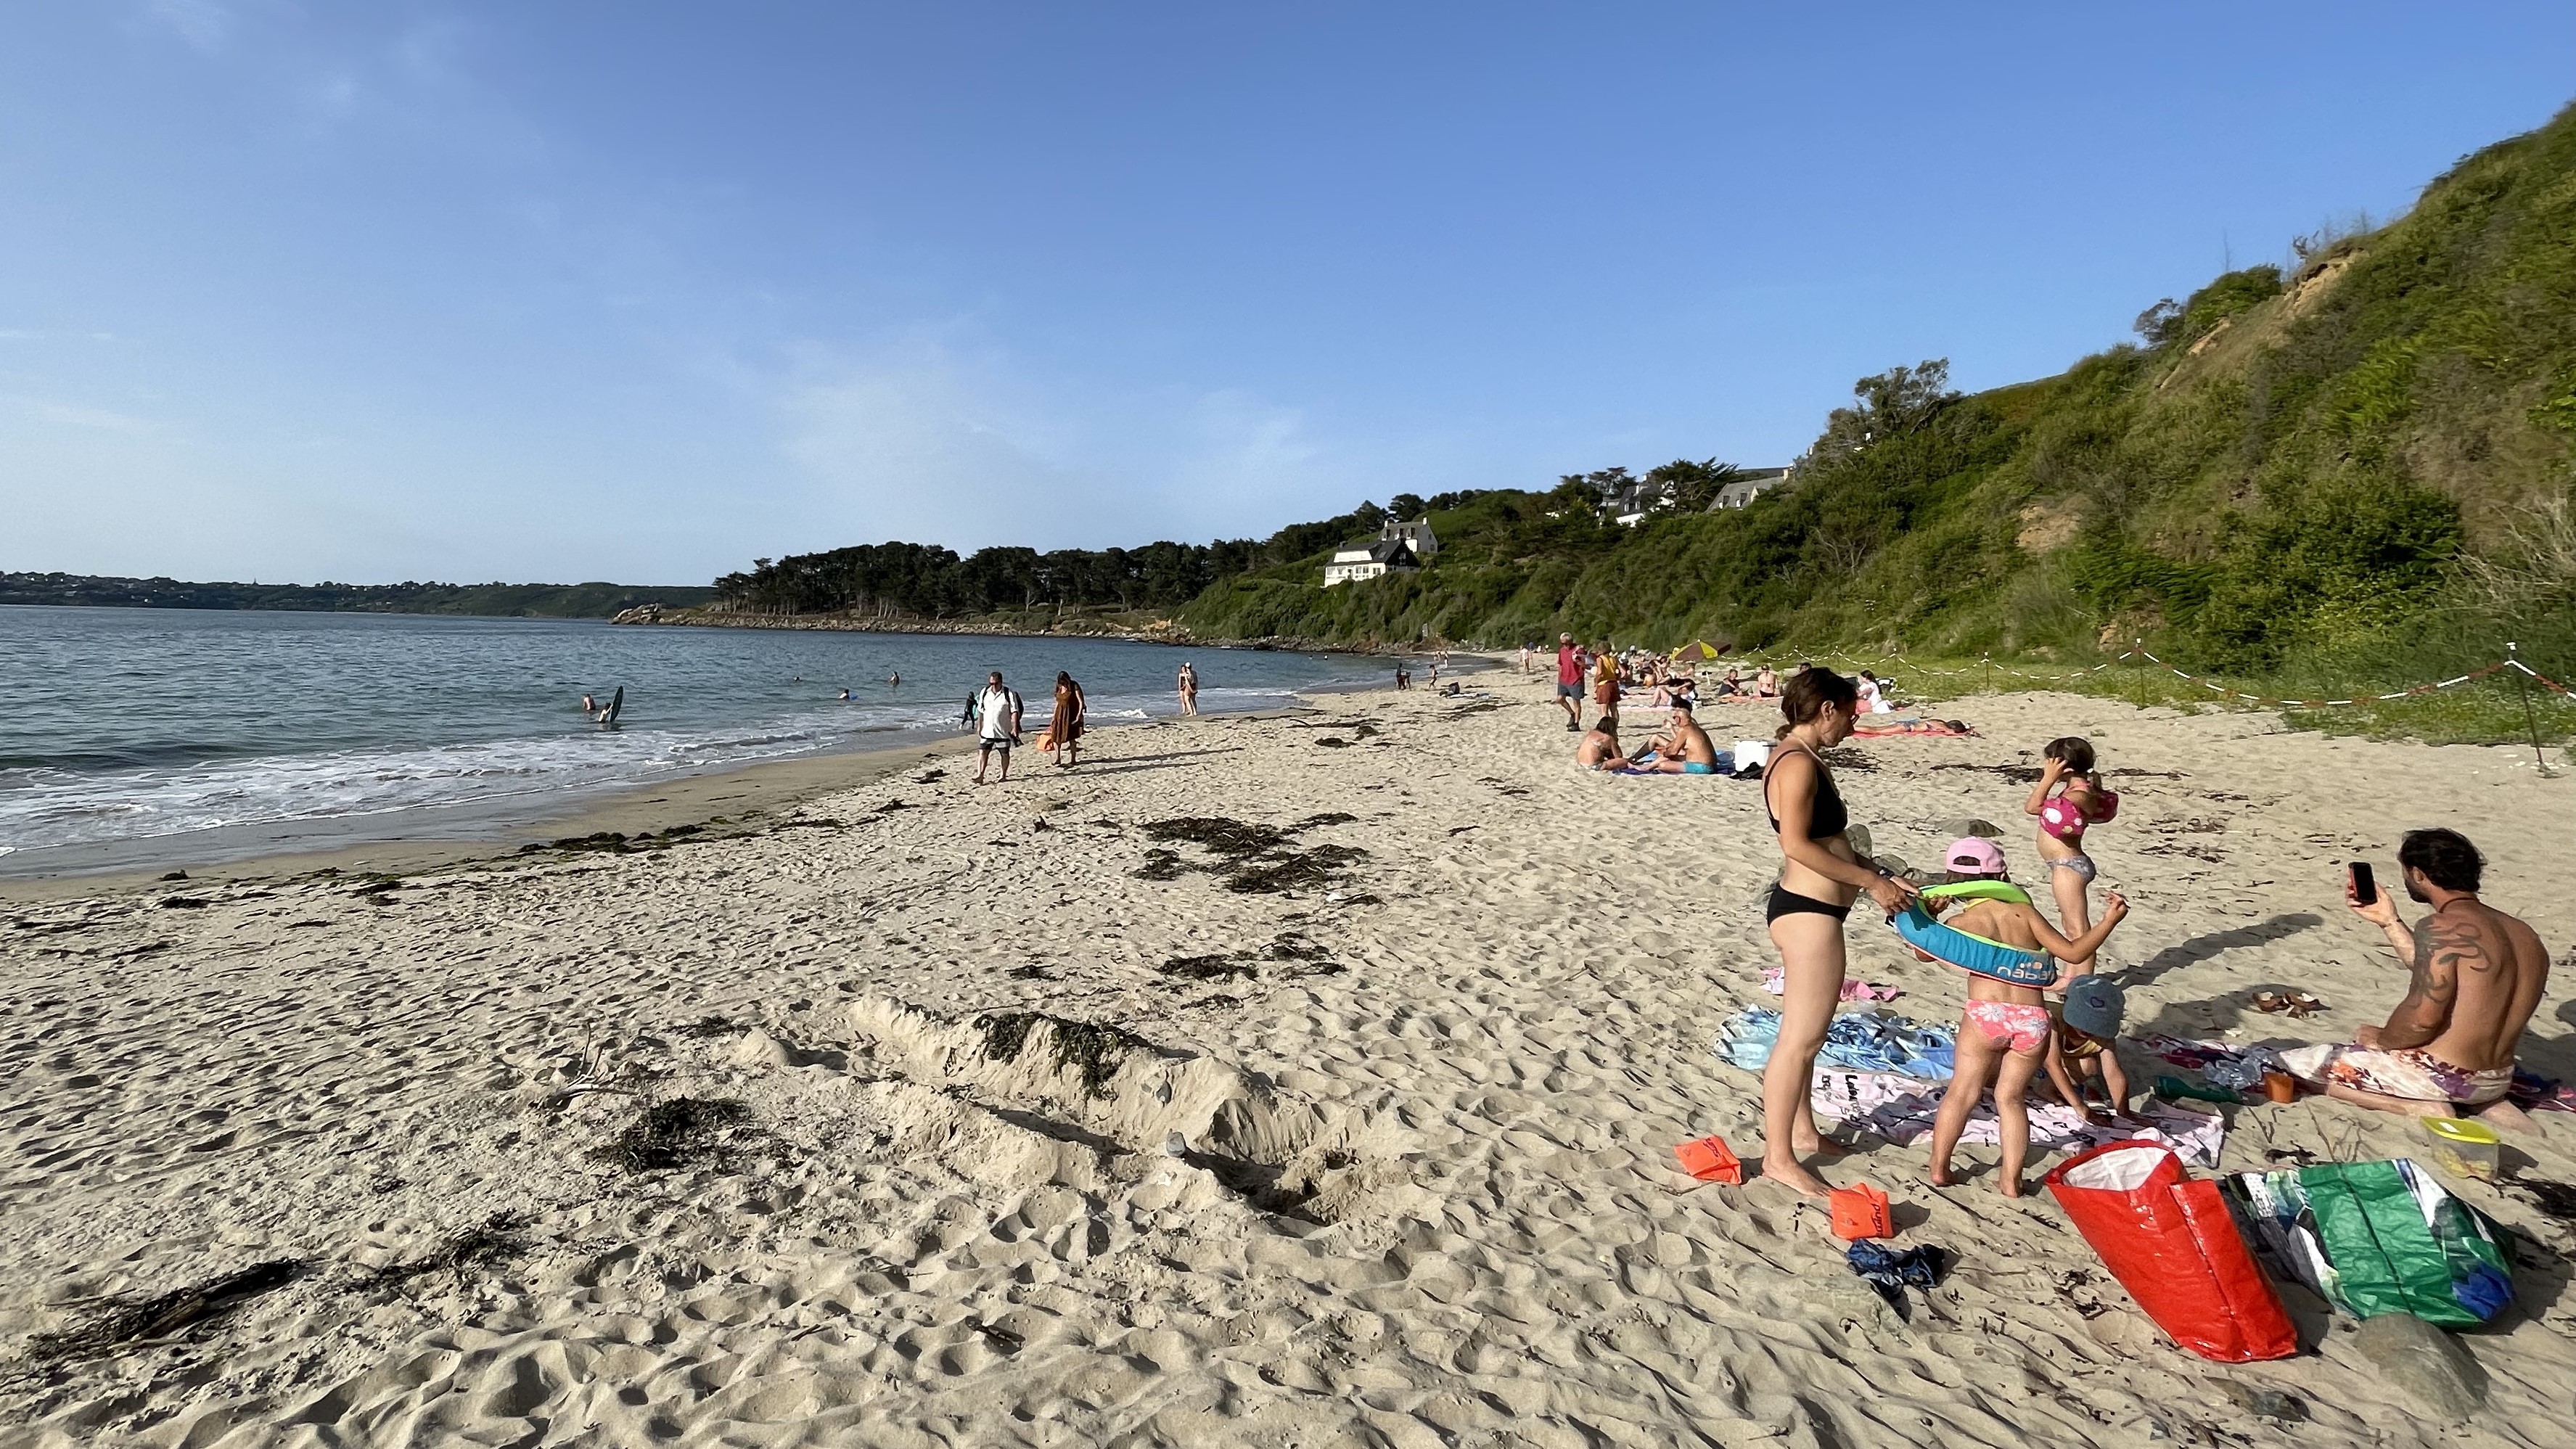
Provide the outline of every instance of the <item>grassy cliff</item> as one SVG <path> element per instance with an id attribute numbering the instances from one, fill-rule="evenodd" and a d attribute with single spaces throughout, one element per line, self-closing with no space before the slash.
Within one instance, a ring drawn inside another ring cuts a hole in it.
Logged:
<path id="1" fill-rule="evenodd" d="M 2141 341 L 2086 358 L 2060 376 L 1966 397 L 1946 392 L 1937 363 L 1864 380 L 1785 488 L 1729 513 L 1664 513 L 1622 530 L 1557 494 L 1489 493 L 1432 518 L 1446 548 L 1422 573 L 1321 590 L 1319 557 L 1220 579 L 1178 613 L 1179 623 L 1206 637 L 1284 636 L 1344 645 L 1438 638 L 1501 647 L 1564 630 L 1660 647 L 1687 642 L 2090 660 L 2110 643 L 2141 635 L 2187 667 L 2294 687 L 2410 683 L 2499 655 L 2507 638 L 2545 670 L 2576 674 L 2576 536 L 2569 521 L 2576 452 L 2576 107 L 2538 131 L 2483 149 L 2432 182 L 2405 218 L 2367 234 L 2303 239 L 2293 262 L 2233 272 L 2140 316 Z"/>

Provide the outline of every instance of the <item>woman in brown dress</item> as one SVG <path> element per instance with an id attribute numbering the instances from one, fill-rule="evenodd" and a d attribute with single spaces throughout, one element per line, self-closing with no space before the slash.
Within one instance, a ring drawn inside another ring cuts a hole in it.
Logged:
<path id="1" fill-rule="evenodd" d="M 1082 688 L 1065 672 L 1060 671 L 1055 685 L 1053 716 L 1049 731 L 1049 742 L 1056 755 L 1055 764 L 1061 768 L 1078 763 L 1078 742 L 1083 731 L 1086 700 Z"/>

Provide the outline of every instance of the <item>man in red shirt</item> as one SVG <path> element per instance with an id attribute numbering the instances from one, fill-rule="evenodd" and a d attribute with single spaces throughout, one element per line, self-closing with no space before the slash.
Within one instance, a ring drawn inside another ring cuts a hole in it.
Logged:
<path id="1" fill-rule="evenodd" d="M 1565 709 L 1569 721 L 1567 727 L 1569 732 L 1581 732 L 1581 705 L 1586 664 L 1581 651 L 1575 645 L 1570 633 L 1561 634 L 1557 655 L 1556 701 Z"/>

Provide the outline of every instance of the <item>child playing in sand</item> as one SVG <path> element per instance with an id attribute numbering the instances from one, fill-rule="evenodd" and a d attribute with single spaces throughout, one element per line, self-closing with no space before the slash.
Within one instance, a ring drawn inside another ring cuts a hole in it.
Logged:
<path id="1" fill-rule="evenodd" d="M 2021 1196 L 2021 1174 L 2030 1135 L 2024 1094 L 2050 1048 L 2052 1027 L 2040 985 L 2021 985 L 1969 971 L 1966 1009 L 1957 1035 L 1954 1074 L 1937 1116 L 1931 1151 L 1931 1181 L 1937 1188 L 1954 1185 L 1949 1158 L 1981 1096 L 1992 1086 L 2000 1128 L 2001 1163 L 1999 1187 L 2005 1197 Z M 2031 953 L 2044 951 L 2063 962 L 2090 958 L 2126 913 L 2126 902 L 2116 891 L 2108 896 L 2102 920 L 2074 941 L 2066 938 L 2014 889 L 2010 898 L 1944 897 L 1937 886 L 1920 897 L 1920 907 L 1933 914 L 1956 907 L 1944 924 L 1985 944 Z M 2001 848 L 1979 837 L 1956 840 L 1946 853 L 1949 884 L 1972 882 L 2008 884 Z"/>
<path id="2" fill-rule="evenodd" d="M 2095 752 L 2089 741 L 2079 737 L 2061 737 L 2045 746 L 2043 774 L 2026 801 L 2025 813 L 2039 818 L 2038 853 L 2048 870 L 2051 889 L 2065 930 L 2081 935 L 2089 923 L 2087 888 L 2096 876 L 2096 866 L 2081 845 L 2087 825 L 2107 822 L 2116 812 L 2118 795 L 2105 789 L 2095 766 Z M 2090 965 L 2088 957 L 2066 958 L 2070 967 Z"/>
<path id="3" fill-rule="evenodd" d="M 2084 1113 L 2089 1123 L 2106 1126 L 2113 1115 L 2133 1123 L 2145 1120 L 2129 1113 L 2130 1090 L 2116 1047 L 2125 1009 L 2124 990 L 2106 976 L 2086 973 L 2067 981 L 2064 1001 L 2047 1006 L 2055 1038 L 2046 1066 L 2052 1082 L 2064 1103 Z M 2108 1113 L 2090 1105 L 2086 1087 L 2098 1080 L 2108 1100 Z"/>

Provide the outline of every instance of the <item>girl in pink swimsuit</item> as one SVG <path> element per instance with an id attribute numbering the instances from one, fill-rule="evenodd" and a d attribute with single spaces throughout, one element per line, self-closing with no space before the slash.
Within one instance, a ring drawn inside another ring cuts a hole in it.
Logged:
<path id="1" fill-rule="evenodd" d="M 1980 1100 L 1991 1088 L 1998 1122 L 2001 1161 L 1997 1187 L 2007 1197 L 2021 1196 L 2021 1174 L 2029 1139 L 2025 1091 L 2045 1063 L 2053 1032 L 2041 987 L 2011 983 L 1965 970 L 1967 999 L 1956 1044 L 1954 1073 L 1937 1115 L 1931 1147 L 1930 1180 L 1935 1187 L 1952 1187 L 1951 1154 Z M 1991 942 L 2028 951 L 2046 951 L 2062 960 L 2089 959 L 2126 913 L 2126 904 L 2115 892 L 2108 900 L 2103 920 L 2073 940 L 2057 932 L 2031 904 L 2001 900 L 1970 900 L 1958 906 L 1950 922 L 1958 929 Z M 1950 881 L 2006 879 L 2002 850 L 1990 841 L 1972 837 L 1954 841 L 1945 854 Z"/>
<path id="2" fill-rule="evenodd" d="M 2079 737 L 2061 737 L 2045 746 L 2043 775 L 2027 799 L 2024 810 L 2040 822 L 2036 849 L 2049 871 L 2049 883 L 2064 931 L 2072 938 L 2083 935 L 2091 922 L 2087 889 L 2096 876 L 2096 865 L 2082 847 L 2086 827 L 2111 819 L 2116 810 L 2118 795 L 2105 789 L 2095 766 L 2095 751 L 2088 741 Z M 2089 964 L 2086 960 L 2067 963 L 2079 969 Z"/>

